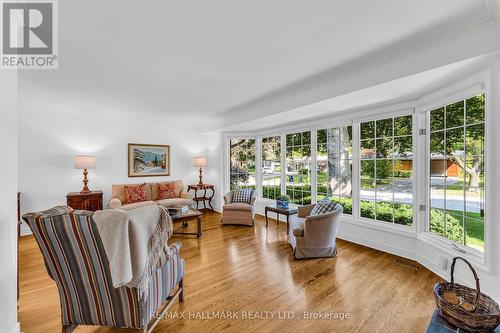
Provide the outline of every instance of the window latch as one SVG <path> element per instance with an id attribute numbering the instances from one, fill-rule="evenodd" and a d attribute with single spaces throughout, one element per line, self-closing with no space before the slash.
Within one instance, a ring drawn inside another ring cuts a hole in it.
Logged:
<path id="1" fill-rule="evenodd" d="M 426 211 L 427 210 L 427 206 L 425 204 L 421 204 L 420 206 L 419 204 L 419 211 Z"/>
<path id="2" fill-rule="evenodd" d="M 419 129 L 419 135 L 426 135 L 426 129 L 425 128 L 423 129 Z"/>

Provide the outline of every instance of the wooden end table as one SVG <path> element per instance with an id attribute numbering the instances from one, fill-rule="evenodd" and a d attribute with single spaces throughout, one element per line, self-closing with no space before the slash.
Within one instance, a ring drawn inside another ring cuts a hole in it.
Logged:
<path id="1" fill-rule="evenodd" d="M 294 205 L 290 204 L 288 208 L 281 207 L 276 205 L 277 204 L 274 204 L 270 205 L 266 205 L 265 209 L 266 227 L 267 229 L 268 225 L 268 212 L 273 212 L 277 214 L 277 215 L 276 219 L 278 227 L 279 225 L 279 214 L 284 215 L 286 216 L 287 224 L 287 234 L 289 234 L 289 216 L 295 214 L 297 214 L 298 210 L 296 205 Z"/>
<path id="2" fill-rule="evenodd" d="M 207 209 L 207 203 L 211 210 L 214 211 L 213 206 L 212 208 L 211 202 L 215 194 L 215 186 L 210 184 L 190 184 L 192 185 L 188 185 L 188 192 L 193 189 L 194 193 L 194 196 L 193 201 L 197 202 L 196 203 L 196 209 L 198 209 L 199 203 L 199 202 L 203 202 L 204 209 Z M 203 196 L 199 197 L 198 195 L 198 191 L 203 191 Z M 211 190 L 211 194 L 207 197 L 207 190 Z"/>
<path id="3" fill-rule="evenodd" d="M 67 198 L 67 206 L 68 206 L 76 210 L 80 210 L 95 211 L 103 209 L 103 191 L 93 191 L 85 193 L 78 192 L 74 192 L 68 193 Z"/>
<path id="4" fill-rule="evenodd" d="M 183 226 L 186 226 L 188 221 L 195 220 L 197 221 L 197 231 L 196 233 L 188 232 L 182 232 L 178 231 L 181 229 L 174 230 L 174 234 L 192 235 L 196 235 L 198 239 L 202 235 L 201 222 L 202 213 L 200 211 L 193 209 L 190 208 L 188 213 L 181 215 L 176 216 L 172 218 L 173 223 L 178 222 L 183 222 Z"/>

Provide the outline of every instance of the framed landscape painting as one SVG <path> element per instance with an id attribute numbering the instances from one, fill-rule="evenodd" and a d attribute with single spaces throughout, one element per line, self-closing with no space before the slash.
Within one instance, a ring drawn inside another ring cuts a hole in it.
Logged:
<path id="1" fill-rule="evenodd" d="M 135 177 L 158 176 L 170 176 L 170 145 L 135 144 L 131 143 L 128 146 L 128 177 Z"/>

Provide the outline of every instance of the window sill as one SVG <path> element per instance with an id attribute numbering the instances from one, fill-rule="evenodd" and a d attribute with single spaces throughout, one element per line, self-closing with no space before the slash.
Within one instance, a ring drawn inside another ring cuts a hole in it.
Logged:
<path id="1" fill-rule="evenodd" d="M 401 225 L 392 223 L 385 222 L 364 218 L 354 219 L 354 217 L 350 215 L 344 215 L 342 219 L 342 223 L 343 222 L 351 224 L 365 228 L 369 228 L 386 232 L 394 233 L 409 237 L 415 237 L 416 231 L 414 225 L 410 226 Z"/>
<path id="2" fill-rule="evenodd" d="M 488 266 L 486 265 L 486 261 L 485 254 L 476 250 L 463 246 L 458 246 L 461 250 L 465 251 L 465 253 L 453 248 L 451 244 L 457 244 L 449 240 L 440 237 L 429 232 L 423 232 L 418 235 L 418 239 L 423 242 L 436 248 L 440 251 L 452 257 L 461 256 L 469 260 L 475 264 L 475 268 L 477 268 L 485 272 L 489 272 Z"/>

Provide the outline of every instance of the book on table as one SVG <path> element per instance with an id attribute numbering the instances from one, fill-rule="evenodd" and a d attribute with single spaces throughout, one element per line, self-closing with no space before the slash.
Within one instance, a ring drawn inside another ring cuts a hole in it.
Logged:
<path id="1" fill-rule="evenodd" d="M 189 208 L 187 205 L 183 205 L 185 206 L 171 207 L 167 208 L 168 212 L 171 217 L 176 217 L 184 215 L 188 213 L 189 212 Z"/>

